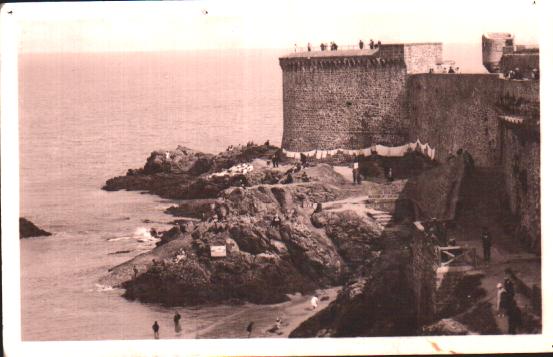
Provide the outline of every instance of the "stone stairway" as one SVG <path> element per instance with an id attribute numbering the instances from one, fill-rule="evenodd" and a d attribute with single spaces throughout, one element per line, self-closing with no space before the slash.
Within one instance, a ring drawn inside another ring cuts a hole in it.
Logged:
<path id="1" fill-rule="evenodd" d="M 388 212 L 383 211 L 372 208 L 368 208 L 367 210 L 367 214 L 374 219 L 381 225 L 384 227 L 388 226 L 392 221 L 393 220 L 393 216 Z"/>

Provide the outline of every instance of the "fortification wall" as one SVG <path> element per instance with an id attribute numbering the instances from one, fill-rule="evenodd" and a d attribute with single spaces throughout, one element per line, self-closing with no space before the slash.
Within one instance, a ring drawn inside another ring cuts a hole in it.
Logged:
<path id="1" fill-rule="evenodd" d="M 502 151 L 501 165 L 505 182 L 509 209 L 514 219 L 517 224 L 515 228 L 517 237 L 526 243 L 530 249 L 539 251 L 541 235 L 540 184 L 540 149 L 539 134 L 530 129 L 521 127 L 502 121 L 500 134 Z"/>
<path id="2" fill-rule="evenodd" d="M 436 148 L 436 158 L 440 161 L 444 161 L 447 157 L 449 152 L 454 152 L 460 148 L 468 150 L 475 160 L 477 165 L 488 166 L 493 166 L 497 159 L 497 147 L 498 125 L 496 104 L 501 92 L 501 80 L 494 75 L 486 74 L 420 74 L 409 77 L 407 88 L 407 99 L 406 115 L 409 119 L 409 139 L 414 141 L 418 138 Z"/>
<path id="3" fill-rule="evenodd" d="M 364 148 L 376 143 L 387 145 L 402 145 L 406 139 L 402 109 L 405 96 L 406 80 L 406 68 L 400 61 L 377 62 L 373 59 L 365 58 L 358 63 L 355 59 L 340 58 L 327 65 L 315 66 L 309 63 L 304 66 L 283 67 L 283 115 L 284 119 L 283 148 L 292 151 L 307 151 L 315 149 L 356 148 Z"/>

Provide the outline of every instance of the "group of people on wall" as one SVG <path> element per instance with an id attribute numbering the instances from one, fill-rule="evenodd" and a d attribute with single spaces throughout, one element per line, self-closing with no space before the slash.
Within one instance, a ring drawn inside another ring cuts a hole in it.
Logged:
<path id="1" fill-rule="evenodd" d="M 336 42 L 332 41 L 331 40 L 330 44 L 323 42 L 319 45 L 321 51 L 325 51 L 329 49 L 331 51 L 336 51 L 338 50 L 338 46 Z M 381 42 L 379 39 L 376 43 L 372 38 L 368 43 L 368 48 L 371 49 L 377 49 L 381 46 Z M 363 40 L 359 40 L 359 44 L 358 42 L 359 49 L 363 50 L 365 48 L 365 44 Z M 310 42 L 307 45 L 307 52 L 311 52 L 313 48 Z M 298 53 L 298 48 L 296 43 L 294 46 L 294 51 Z"/>

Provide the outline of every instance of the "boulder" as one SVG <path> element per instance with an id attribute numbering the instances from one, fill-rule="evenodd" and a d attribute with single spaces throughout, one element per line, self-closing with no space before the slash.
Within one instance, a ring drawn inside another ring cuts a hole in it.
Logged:
<path id="1" fill-rule="evenodd" d="M 40 236 L 48 236 L 52 235 L 51 233 L 39 228 L 33 223 L 25 218 L 21 217 L 20 217 L 19 221 L 19 225 L 20 239 L 23 238 L 35 237 Z"/>

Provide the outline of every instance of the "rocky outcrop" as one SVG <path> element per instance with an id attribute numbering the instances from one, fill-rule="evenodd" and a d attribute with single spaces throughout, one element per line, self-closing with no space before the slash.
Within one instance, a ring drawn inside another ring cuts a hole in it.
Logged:
<path id="1" fill-rule="evenodd" d="M 198 152 L 188 148 L 180 146 L 174 151 L 154 151 L 147 159 L 143 168 L 137 169 L 129 169 L 126 175 L 112 178 L 106 181 L 103 189 L 109 191 L 124 190 L 133 190 L 146 191 L 167 198 L 184 199 L 207 198 L 214 198 L 224 189 L 234 186 L 250 186 L 262 183 L 276 183 L 281 179 L 283 174 L 268 167 L 251 173 L 242 173 L 234 175 L 210 175 L 239 164 L 251 162 L 255 158 L 265 160 L 271 157 L 278 148 L 271 146 L 242 146 L 241 147 L 215 155 Z"/>
<path id="2" fill-rule="evenodd" d="M 371 265 L 370 270 L 365 271 L 365 274 L 350 282 L 339 294 L 335 301 L 292 331 L 289 337 L 348 337 L 371 336 L 406 336 L 415 334 L 416 328 L 415 312 L 412 306 L 412 298 L 407 283 L 408 276 L 406 269 L 409 258 L 409 252 L 400 245 L 392 249 L 386 249 Z"/>
<path id="3" fill-rule="evenodd" d="M 310 218 L 313 208 L 305 202 L 321 202 L 338 199 L 342 194 L 338 187 L 320 182 L 311 182 L 285 185 L 260 185 L 244 188 L 240 187 L 225 189 L 217 199 L 186 202 L 170 211 L 178 214 L 196 219 L 183 226 L 176 227 L 162 234 L 162 242 L 148 255 L 143 255 L 113 269 L 105 283 L 123 286 L 126 298 L 172 305 L 189 305 L 210 303 L 247 301 L 257 303 L 273 303 L 287 300 L 287 294 L 298 292 L 307 293 L 319 288 L 340 285 L 349 275 L 351 267 L 360 263 L 350 260 L 353 254 L 340 254 L 336 241 L 342 244 L 341 250 L 345 252 L 352 248 L 342 241 L 353 231 L 344 224 L 326 230 L 313 227 Z M 366 245 L 364 251 L 370 249 L 371 237 L 378 237 L 378 226 L 368 218 L 356 232 L 360 241 L 362 235 L 367 237 L 360 245 Z M 211 257 L 212 246 L 225 246 L 226 257 Z M 349 215 L 344 212 L 341 217 L 330 216 L 328 222 L 336 222 Z M 281 223 L 275 225 L 272 221 L 276 214 L 281 218 Z M 349 217 L 351 222 L 361 223 L 353 217 Z M 134 277 L 133 266 L 140 272 Z"/>
<path id="4" fill-rule="evenodd" d="M 217 302 L 248 301 L 256 303 L 273 303 L 287 300 L 286 294 L 297 292 L 307 292 L 322 286 L 337 285 L 346 271 L 346 266 L 330 240 L 325 236 L 314 233 L 299 220 L 284 221 L 279 227 L 271 227 L 270 221 L 262 218 L 232 216 L 224 222 L 202 222 L 197 225 L 191 234 L 165 244 L 165 248 L 179 241 L 186 241 L 190 243 L 177 245 L 173 253 L 166 257 L 158 264 L 149 266 L 145 273 L 122 284 L 126 291 L 125 296 L 132 299 L 136 298 L 146 302 L 159 302 L 170 305 L 180 304 L 184 305 Z M 213 246 L 225 246 L 226 257 L 211 257 L 210 253 Z"/>
<path id="5" fill-rule="evenodd" d="M 19 222 L 20 239 L 23 238 L 42 236 L 48 236 L 52 235 L 51 233 L 39 228 L 33 223 L 25 218 L 20 217 Z"/>

